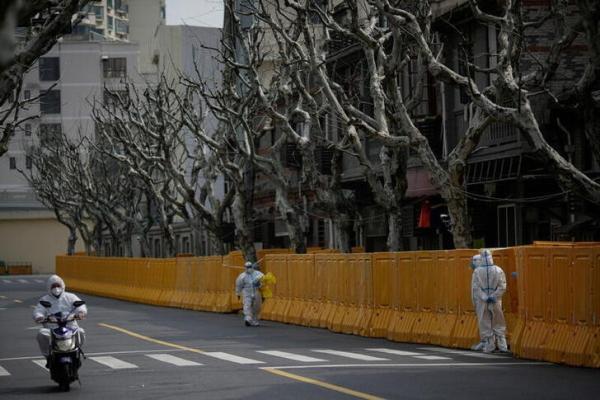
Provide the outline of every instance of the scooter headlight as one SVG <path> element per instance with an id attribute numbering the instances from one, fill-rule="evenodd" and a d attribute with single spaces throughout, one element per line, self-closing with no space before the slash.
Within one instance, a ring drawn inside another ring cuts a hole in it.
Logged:
<path id="1" fill-rule="evenodd" d="M 62 340 L 57 340 L 55 344 L 56 344 L 57 349 L 60 351 L 68 351 L 73 350 L 74 346 L 74 341 L 73 337 L 68 339 Z"/>

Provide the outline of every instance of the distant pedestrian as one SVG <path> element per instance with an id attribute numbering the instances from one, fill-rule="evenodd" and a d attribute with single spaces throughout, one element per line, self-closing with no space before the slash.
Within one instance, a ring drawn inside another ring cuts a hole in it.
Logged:
<path id="1" fill-rule="evenodd" d="M 505 273 L 501 268 L 494 264 L 491 252 L 485 248 L 480 255 L 473 256 L 472 263 L 473 272 L 472 275 L 472 299 L 478 320 L 480 337 L 480 343 L 472 347 L 473 350 L 489 353 L 496 350 L 496 345 L 500 352 L 508 352 L 506 337 L 506 325 L 504 315 L 502 309 L 502 297 L 507 288 Z"/>
<path id="2" fill-rule="evenodd" d="M 236 280 L 236 294 L 238 297 L 242 296 L 244 320 L 246 326 L 259 326 L 260 311 L 262 304 L 262 298 L 260 288 L 262 283 L 263 273 L 258 270 L 259 269 L 258 264 L 247 261 L 245 264 L 245 271 L 240 274 Z"/>

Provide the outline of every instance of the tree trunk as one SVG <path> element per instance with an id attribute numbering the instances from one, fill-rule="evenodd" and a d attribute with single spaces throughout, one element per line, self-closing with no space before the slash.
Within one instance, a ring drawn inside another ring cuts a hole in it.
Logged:
<path id="1" fill-rule="evenodd" d="M 305 231 L 301 220 L 296 209 L 293 208 L 289 203 L 287 196 L 287 192 L 279 186 L 276 189 L 276 203 L 282 217 L 286 224 L 290 241 L 295 253 L 300 254 L 304 254 L 307 252 L 306 245 Z"/>
<path id="2" fill-rule="evenodd" d="M 593 100 L 588 98 L 584 104 L 584 121 L 585 135 L 588 141 L 594 159 L 600 166 L 600 120 L 599 109 L 593 104 Z"/>
<path id="3" fill-rule="evenodd" d="M 243 254 L 245 260 L 253 262 L 257 262 L 256 251 L 254 245 L 254 237 L 252 228 L 250 225 L 250 215 L 248 215 L 248 211 L 246 205 L 247 202 L 243 193 L 239 189 L 236 194 L 236 197 L 232 205 L 232 209 L 236 228 L 236 236 L 239 247 Z"/>
<path id="4" fill-rule="evenodd" d="M 390 210 L 388 216 L 388 232 L 387 243 L 388 251 L 395 252 L 401 251 L 401 241 L 402 219 L 402 215 L 401 211 L 397 210 L 393 211 Z"/>
<path id="5" fill-rule="evenodd" d="M 67 248 L 67 255 L 74 255 L 75 251 L 75 247 L 77 239 L 77 235 L 76 228 L 74 227 L 69 227 L 68 245 Z"/>
<path id="6" fill-rule="evenodd" d="M 448 210 L 452 223 L 451 231 L 455 248 L 472 248 L 472 241 L 470 221 L 467 208 L 467 199 L 465 193 L 457 189 L 448 188 L 442 191 L 442 194 L 447 203 Z"/>
<path id="7" fill-rule="evenodd" d="M 335 217 L 339 219 L 337 221 L 333 219 L 334 223 L 334 227 L 336 240 L 335 247 L 343 253 L 351 253 L 350 238 L 350 231 L 352 223 L 349 215 L 341 214 Z"/>

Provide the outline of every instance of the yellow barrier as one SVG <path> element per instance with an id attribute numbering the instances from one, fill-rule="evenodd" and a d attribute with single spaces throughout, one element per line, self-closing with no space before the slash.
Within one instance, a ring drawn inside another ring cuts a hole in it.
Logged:
<path id="1" fill-rule="evenodd" d="M 386 337 L 390 340 L 466 348 L 478 341 L 478 327 L 471 300 L 471 270 L 468 265 L 475 250 L 430 251 L 360 254 L 344 254 L 320 249 L 304 255 L 287 254 L 289 249 L 269 249 L 258 252 L 264 272 L 273 272 L 277 279 L 272 298 L 265 301 L 262 314 L 265 319 L 309 326 L 327 328 L 333 331 L 375 337 Z M 600 245 L 593 243 L 553 243 L 537 242 L 531 246 L 497 249 L 493 253 L 496 263 L 502 267 L 507 277 L 508 289 L 503 298 L 509 339 L 513 352 L 520 357 L 600 368 Z M 57 256 L 57 272 L 72 290 L 136 302 L 206 311 L 227 312 L 239 310 L 241 306 L 234 293 L 235 278 L 243 269 L 243 258 L 238 251 L 223 257 L 180 257 L 175 259 L 105 258 L 78 256 Z"/>

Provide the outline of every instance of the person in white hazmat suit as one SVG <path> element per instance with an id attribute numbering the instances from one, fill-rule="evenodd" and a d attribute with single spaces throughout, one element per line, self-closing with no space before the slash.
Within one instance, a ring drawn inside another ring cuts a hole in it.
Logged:
<path id="1" fill-rule="evenodd" d="M 240 274 L 236 280 L 236 294 L 238 297 L 242 296 L 244 320 L 246 326 L 259 326 L 259 317 L 262 304 L 262 298 L 260 290 L 263 273 L 258 270 L 258 265 L 248 261 L 245 264 L 245 271 Z"/>
<path id="2" fill-rule="evenodd" d="M 47 282 L 47 288 L 48 294 L 38 299 L 41 301 L 46 301 L 50 303 L 52 307 L 48 308 L 43 306 L 38 302 L 33 311 L 33 319 L 38 323 L 43 323 L 47 317 L 58 312 L 68 313 L 73 310 L 73 302 L 82 300 L 76 295 L 65 291 L 65 282 L 57 275 L 52 275 Z M 45 326 L 38 331 L 37 339 L 41 353 L 47 360 L 50 354 L 51 334 L 50 329 Z M 87 308 L 85 304 L 78 307 L 74 310 L 76 319 L 84 319 L 87 315 Z M 79 327 L 79 339 L 82 347 L 85 340 L 85 331 Z M 78 326 L 77 322 L 73 320 L 66 325 L 71 326 Z"/>
<path id="3" fill-rule="evenodd" d="M 496 344 L 499 352 L 508 352 L 506 337 L 506 325 L 502 307 L 502 297 L 507 287 L 505 274 L 503 270 L 494 264 L 491 252 L 487 249 L 482 251 L 480 255 L 474 256 L 472 260 L 472 299 L 478 320 L 480 339 L 480 343 L 472 347 L 473 350 L 489 353 L 496 350 Z"/>

